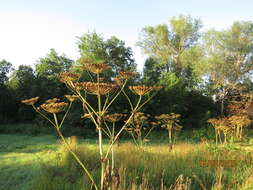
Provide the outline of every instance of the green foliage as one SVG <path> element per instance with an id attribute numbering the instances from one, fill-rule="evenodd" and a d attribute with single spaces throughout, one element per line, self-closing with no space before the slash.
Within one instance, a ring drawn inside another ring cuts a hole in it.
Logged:
<path id="1" fill-rule="evenodd" d="M 118 75 L 120 71 L 136 71 L 136 65 L 131 48 L 125 46 L 125 42 L 113 36 L 110 38 L 105 40 L 100 35 L 95 32 L 91 33 L 85 34 L 83 36 L 79 38 L 78 45 L 80 53 L 82 58 L 88 58 L 92 60 L 93 62 L 97 62 L 98 60 L 102 60 L 106 62 L 107 64 L 111 66 L 111 72 L 107 73 L 110 76 L 114 77 Z"/>
<path id="2" fill-rule="evenodd" d="M 191 136 L 187 137 L 195 141 L 196 142 L 200 142 L 206 140 L 212 140 L 216 137 L 215 136 L 214 130 L 213 130 L 210 128 L 202 128 L 198 129 L 193 129 L 191 133 Z"/>
<path id="3" fill-rule="evenodd" d="M 189 66 L 195 63 L 199 58 L 198 54 L 187 54 L 189 55 L 194 55 L 190 58 L 194 61 L 192 62 L 188 61 L 189 57 L 184 55 L 182 55 L 193 48 L 195 49 L 191 51 L 195 51 L 197 50 L 201 52 L 201 49 L 195 47 L 195 45 L 198 40 L 200 36 L 199 29 L 201 28 L 201 24 L 200 20 L 194 19 L 189 16 L 180 15 L 179 17 L 174 17 L 169 21 L 169 25 L 158 25 L 154 27 L 149 26 L 144 28 L 142 32 L 141 38 L 138 44 L 143 50 L 146 54 L 158 60 L 159 64 L 165 68 L 165 72 L 174 72 L 178 77 L 184 75 L 187 71 Z"/>
<path id="4" fill-rule="evenodd" d="M 13 71 L 12 65 L 11 63 L 6 61 L 7 60 L 1 60 L 0 63 L 0 86 L 1 86 L 6 82 L 8 81 L 8 74 L 9 74 L 12 69 Z"/>
<path id="5" fill-rule="evenodd" d="M 60 56 L 57 53 L 54 49 L 50 49 L 50 51 L 46 56 L 45 58 L 40 58 L 35 65 L 35 70 L 38 76 L 41 77 L 47 77 L 56 79 L 59 73 L 61 72 L 68 71 L 71 66 L 73 65 L 74 61 L 68 58 L 64 54 Z"/>

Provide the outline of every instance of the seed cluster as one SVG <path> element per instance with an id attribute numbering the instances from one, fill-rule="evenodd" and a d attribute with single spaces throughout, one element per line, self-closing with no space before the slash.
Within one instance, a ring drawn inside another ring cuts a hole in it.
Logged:
<path id="1" fill-rule="evenodd" d="M 125 79 L 129 79 L 137 75 L 137 73 L 135 72 L 120 72 L 119 75 L 120 78 Z"/>
<path id="2" fill-rule="evenodd" d="M 93 73 L 98 74 L 103 72 L 109 69 L 111 67 L 103 62 L 92 63 L 92 61 L 88 59 L 83 59 L 82 61 L 81 59 L 81 64 L 82 64 L 81 68 L 85 70 L 87 70 Z"/>
<path id="3" fill-rule="evenodd" d="M 72 82 L 78 80 L 80 78 L 80 74 L 68 72 L 61 72 L 59 75 L 59 79 L 61 82 L 66 83 L 72 81 Z"/>
<path id="4" fill-rule="evenodd" d="M 125 114 L 115 113 L 113 114 L 109 114 L 104 117 L 105 120 L 109 122 L 113 123 L 117 122 L 125 116 Z"/>
<path id="5" fill-rule="evenodd" d="M 121 78 L 119 77 L 115 77 L 114 80 L 117 86 L 122 86 L 123 84 L 123 82 Z"/>
<path id="6" fill-rule="evenodd" d="M 76 90 L 83 90 L 93 94 L 100 95 L 105 95 L 109 93 L 114 89 L 116 88 L 116 85 L 115 84 L 107 83 L 103 83 L 87 82 L 78 82 L 80 83 L 75 83 L 74 85 Z"/>
<path id="7" fill-rule="evenodd" d="M 49 99 L 45 101 L 46 104 L 59 102 L 61 100 L 57 98 L 52 98 L 54 99 Z"/>
<path id="8" fill-rule="evenodd" d="M 151 116 L 148 114 L 146 114 L 142 112 L 138 112 L 134 113 L 134 114 L 131 121 L 130 122 L 131 124 L 138 125 L 146 121 L 147 120 L 149 119 L 147 118 Z"/>
<path id="9" fill-rule="evenodd" d="M 25 99 L 27 100 L 22 100 L 21 102 L 27 105 L 33 105 L 38 101 L 39 97 L 33 97 L 35 98 Z"/>
<path id="10" fill-rule="evenodd" d="M 65 95 L 66 98 L 71 102 L 73 102 L 77 100 L 78 98 L 78 96 L 76 95 Z"/>
<path id="11" fill-rule="evenodd" d="M 64 102 L 59 102 L 57 103 L 45 103 L 40 106 L 42 109 L 50 113 L 58 113 L 64 111 L 64 108 L 69 104 Z"/>
<path id="12" fill-rule="evenodd" d="M 147 94 L 151 92 L 152 91 L 158 90 L 162 87 L 150 86 L 152 87 L 146 86 L 129 86 L 129 89 L 136 94 L 142 96 Z"/>
<path id="13" fill-rule="evenodd" d="M 156 119 L 163 123 L 167 123 L 172 121 L 179 122 L 178 118 L 180 117 L 180 114 L 176 114 L 172 113 L 170 114 L 161 114 L 160 116 L 156 116 Z"/>

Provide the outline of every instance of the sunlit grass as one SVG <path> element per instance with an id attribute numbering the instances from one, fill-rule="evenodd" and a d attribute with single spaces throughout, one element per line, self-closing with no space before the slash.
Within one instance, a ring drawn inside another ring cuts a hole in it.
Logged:
<path id="1" fill-rule="evenodd" d="M 116 167 L 120 169 L 120 176 L 123 181 L 121 185 L 121 189 L 128 188 L 132 186 L 143 184 L 146 179 L 150 187 L 160 187 L 162 181 L 167 187 L 171 185 L 179 175 L 183 174 L 183 176 L 192 178 L 192 189 L 200 189 L 199 184 L 193 177 L 194 174 L 209 188 L 215 184 L 215 168 L 209 167 L 205 168 L 200 166 L 200 160 L 216 159 L 218 155 L 220 159 L 236 159 L 241 160 L 236 168 L 225 168 L 224 173 L 225 178 L 223 182 L 226 187 L 232 189 L 246 189 L 252 187 L 252 170 L 253 156 L 251 147 L 247 146 L 247 151 L 238 149 L 232 149 L 226 150 L 221 147 L 218 153 L 207 151 L 207 147 L 205 143 L 196 144 L 183 142 L 175 145 L 172 151 L 169 151 L 169 147 L 167 144 L 149 143 L 141 149 L 128 142 L 122 142 L 119 147 L 115 145 L 116 153 Z M 82 188 L 85 182 L 79 170 L 73 159 L 54 136 L 42 136 L 34 137 L 14 135 L 0 135 L 0 189 L 17 190 L 25 190 L 30 189 L 43 190 L 73 189 L 77 190 Z M 79 145 L 76 150 L 82 159 L 88 166 L 97 180 L 99 179 L 99 157 L 96 140 L 79 140 Z"/>

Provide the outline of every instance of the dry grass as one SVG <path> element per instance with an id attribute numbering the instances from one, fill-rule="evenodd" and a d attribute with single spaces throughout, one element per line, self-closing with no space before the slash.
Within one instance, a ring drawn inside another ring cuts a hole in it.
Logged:
<path id="1" fill-rule="evenodd" d="M 141 149 L 130 143 L 123 143 L 119 147 L 115 146 L 116 150 L 116 166 L 119 170 L 120 184 L 118 190 L 197 190 L 205 189 L 228 190 L 251 190 L 252 186 L 253 156 L 251 148 L 246 151 L 236 148 L 225 146 L 216 147 L 212 145 L 207 146 L 205 143 L 196 144 L 184 143 L 177 144 L 170 153 L 168 145 L 151 145 L 145 146 Z M 1 173 L 0 180 L 1 188 L 12 190 L 30 190 L 89 190 L 90 188 L 88 181 L 83 175 L 79 167 L 68 152 L 54 139 L 50 137 L 34 137 L 2 135 L 0 140 L 1 144 L 0 165 Z M 97 151 L 97 144 L 92 141 L 90 143 L 84 142 L 76 143 L 76 138 L 70 140 L 75 151 L 88 166 L 97 181 L 99 181 L 100 173 L 99 155 Z M 237 167 L 220 169 L 212 167 L 204 167 L 199 163 L 203 160 L 214 160 L 218 158 L 222 160 L 228 160 L 235 159 L 239 161 Z"/>

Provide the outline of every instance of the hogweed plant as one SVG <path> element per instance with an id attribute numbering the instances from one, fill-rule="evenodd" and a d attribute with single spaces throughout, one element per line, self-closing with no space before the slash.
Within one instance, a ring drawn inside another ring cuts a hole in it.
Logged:
<path id="1" fill-rule="evenodd" d="M 144 144 L 142 143 L 149 140 L 147 139 L 151 132 L 154 128 L 157 125 L 152 125 L 153 124 L 148 122 L 150 116 L 151 115 L 140 112 L 137 112 L 129 123 L 129 124 L 125 129 L 132 137 L 136 145 L 142 146 Z M 151 125 L 149 125 L 150 123 Z"/>
<path id="2" fill-rule="evenodd" d="M 157 124 L 160 124 L 162 128 L 164 128 L 168 131 L 169 143 L 169 149 L 171 152 L 173 145 L 173 139 L 175 139 L 176 135 L 175 137 L 176 132 L 181 130 L 182 126 L 179 123 L 179 117 L 182 115 L 178 114 L 173 113 L 169 114 L 162 114 L 159 116 L 154 117 L 158 120 Z"/>
<path id="3" fill-rule="evenodd" d="M 244 129 L 250 125 L 251 124 L 251 120 L 249 119 L 247 115 L 241 115 L 243 116 L 235 115 L 230 117 L 229 116 L 229 120 L 234 132 L 234 137 L 235 135 L 236 139 L 238 139 L 242 140 L 243 138 L 243 133 Z"/>
<path id="4" fill-rule="evenodd" d="M 215 133 L 215 138 L 216 144 L 221 143 L 225 143 L 227 142 L 227 138 L 229 134 L 231 134 L 232 127 L 230 125 L 228 118 L 224 117 L 222 118 L 212 118 L 208 120 L 208 124 L 209 123 L 214 127 Z"/>
<path id="5" fill-rule="evenodd" d="M 213 126 L 215 130 L 216 140 L 216 145 L 218 142 L 222 143 L 226 143 L 227 142 L 227 138 L 230 137 L 234 139 L 241 140 L 243 139 L 245 129 L 252 123 L 252 120 L 250 119 L 252 115 L 253 102 L 253 98 L 252 94 L 241 94 L 241 95 L 230 98 L 232 99 L 228 105 L 226 109 L 227 115 L 227 117 L 216 118 L 212 118 L 207 121 Z"/>
<path id="6" fill-rule="evenodd" d="M 96 184 L 91 174 L 77 156 L 71 149 L 68 143 L 65 139 L 60 130 L 63 123 L 68 113 L 73 101 L 77 99 L 81 101 L 84 113 L 82 118 L 90 119 L 95 126 L 96 130 L 98 133 L 98 146 L 100 157 L 101 170 L 100 183 L 100 190 L 112 189 L 113 184 L 110 184 L 108 179 L 113 177 L 115 168 L 114 167 L 114 144 L 122 132 L 130 123 L 137 112 L 154 97 L 156 91 L 157 91 L 162 87 L 151 86 L 153 87 L 143 86 L 130 86 L 129 89 L 138 96 L 138 100 L 136 102 L 132 102 L 124 90 L 129 79 L 133 78 L 138 73 L 125 71 L 126 72 L 120 72 L 113 82 L 103 82 L 105 81 L 103 73 L 111 68 L 102 61 L 95 62 L 95 63 L 88 59 L 81 59 L 80 64 L 81 62 L 80 68 L 88 73 L 91 80 L 89 81 L 80 81 L 80 74 L 69 72 L 60 73 L 59 78 L 73 94 L 65 97 L 69 100 L 69 103 L 59 102 L 58 99 L 53 99 L 46 102 L 38 108 L 34 107 L 35 100 L 37 101 L 38 97 L 29 100 L 25 100 L 22 102 L 31 105 L 32 105 L 36 112 L 49 121 L 56 130 L 58 134 L 68 149 L 87 175 L 92 183 L 92 188 L 99 189 L 99 185 Z M 121 126 L 117 125 L 117 133 L 115 129 L 116 124 L 121 118 L 126 116 L 120 113 L 113 113 L 112 106 L 121 93 L 126 97 L 132 110 L 127 116 L 125 122 Z M 57 116 L 58 111 L 63 111 L 67 106 L 67 110 L 61 122 L 58 121 Z M 105 151 L 103 148 L 104 141 L 103 140 L 104 135 L 110 139 L 109 144 Z M 53 115 L 53 120 L 43 113 L 41 109 L 45 110 Z M 95 97 L 96 103 L 92 104 L 90 97 Z M 108 167 L 112 171 L 108 173 Z M 110 77 L 107 81 L 111 81 Z M 109 158 L 110 152 L 111 154 L 111 158 Z"/>
<path id="7" fill-rule="evenodd" d="M 111 125 L 111 126 L 108 125 L 105 121 L 105 123 L 106 128 L 107 126 L 108 132 L 108 136 L 110 139 L 110 143 L 112 144 L 111 149 L 111 176 L 113 177 L 115 175 L 114 166 L 114 144 L 116 139 L 115 138 L 116 128 L 115 130 L 116 123 L 117 123 L 124 117 L 126 117 L 126 114 L 115 113 L 113 114 L 109 114 L 104 117 L 105 120 L 106 121 L 112 124 Z M 110 127 L 113 129 L 111 130 L 110 131 Z"/>
<path id="8" fill-rule="evenodd" d="M 68 95 L 64 96 L 69 100 L 69 103 L 64 102 L 60 102 L 60 99 L 56 98 L 51 99 L 44 101 L 46 102 L 37 107 L 36 108 L 35 103 L 38 101 L 39 97 L 31 98 L 32 99 L 23 100 L 22 103 L 32 106 L 32 108 L 51 124 L 55 129 L 57 133 L 64 145 L 81 167 L 90 180 L 92 184 L 92 187 L 94 184 L 95 189 L 98 190 L 98 188 L 91 174 L 88 170 L 87 168 L 81 161 L 75 153 L 72 148 L 70 143 L 66 140 L 61 131 L 61 128 L 72 105 L 72 104 L 78 97 L 74 95 Z M 58 120 L 57 114 L 65 111 L 65 113 L 61 121 Z M 50 115 L 46 114 L 49 113 Z"/>

